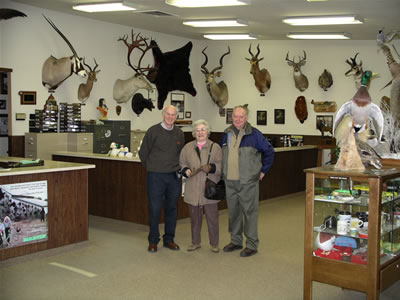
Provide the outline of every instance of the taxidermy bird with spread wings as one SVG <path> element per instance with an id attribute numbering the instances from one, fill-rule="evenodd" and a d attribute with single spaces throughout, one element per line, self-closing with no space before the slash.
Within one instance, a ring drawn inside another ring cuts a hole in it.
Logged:
<path id="1" fill-rule="evenodd" d="M 368 117 L 372 120 L 377 136 L 378 142 L 380 142 L 382 137 L 384 122 L 384 118 L 381 109 L 375 104 L 371 102 L 370 96 L 368 92 L 367 83 L 370 78 L 377 74 L 370 71 L 364 71 L 362 77 L 361 85 L 351 100 L 343 104 L 336 115 L 333 127 L 334 133 L 336 128 L 344 116 L 348 114 L 352 117 L 354 124 L 354 130 L 357 132 L 368 123 Z"/>

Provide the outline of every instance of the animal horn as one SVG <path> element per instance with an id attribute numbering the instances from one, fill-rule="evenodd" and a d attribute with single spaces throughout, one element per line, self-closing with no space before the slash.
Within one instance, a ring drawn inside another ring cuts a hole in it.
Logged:
<path id="1" fill-rule="evenodd" d="M 219 61 L 220 65 L 221 66 L 214 68 L 211 72 L 211 73 L 215 73 L 214 72 L 223 68 L 223 59 L 226 55 L 230 54 L 230 48 L 228 45 L 228 51 L 222 55 Z"/>
<path id="2" fill-rule="evenodd" d="M 78 56 L 75 50 L 72 45 L 69 41 L 63 34 L 56 26 L 51 20 L 44 15 L 43 16 L 47 21 L 64 40 L 69 46 L 71 50 L 76 57 L 78 57 Z"/>
<path id="3" fill-rule="evenodd" d="M 254 57 L 253 53 L 251 51 L 251 43 L 250 43 L 248 51 L 251 56 Z"/>
<path id="4" fill-rule="evenodd" d="M 209 73 L 208 68 L 207 70 L 206 65 L 208 62 L 208 58 L 205 52 L 205 51 L 207 48 L 206 46 L 202 51 L 202 52 L 205 57 L 205 61 L 201 66 L 202 69 L 207 73 Z"/>
<path id="5" fill-rule="evenodd" d="M 258 58 L 258 56 L 260 53 L 259 43 L 257 46 L 257 53 L 255 57 L 256 58 Z"/>

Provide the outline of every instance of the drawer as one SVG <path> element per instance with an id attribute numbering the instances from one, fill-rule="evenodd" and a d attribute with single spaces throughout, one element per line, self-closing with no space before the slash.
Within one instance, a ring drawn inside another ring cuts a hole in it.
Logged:
<path id="1" fill-rule="evenodd" d="M 25 148 L 25 158 L 37 159 L 37 155 L 36 151 L 27 151 Z"/>
<path id="2" fill-rule="evenodd" d="M 25 145 L 29 144 L 30 145 L 36 145 L 37 143 L 37 134 L 33 134 L 27 133 L 25 135 Z"/>
<path id="3" fill-rule="evenodd" d="M 400 259 L 397 259 L 397 260 L 380 271 L 380 291 L 382 291 L 389 287 L 395 282 L 399 280 L 400 280 Z"/>

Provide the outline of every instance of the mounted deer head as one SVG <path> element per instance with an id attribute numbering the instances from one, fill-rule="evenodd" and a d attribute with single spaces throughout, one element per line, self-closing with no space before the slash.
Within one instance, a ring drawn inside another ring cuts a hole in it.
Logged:
<path id="1" fill-rule="evenodd" d="M 244 58 L 249 61 L 250 61 L 251 68 L 250 69 L 250 74 L 252 74 L 254 79 L 256 88 L 257 88 L 260 93 L 264 93 L 268 91 L 270 89 L 271 85 L 271 77 L 267 69 L 264 68 L 260 70 L 259 66 L 259 62 L 265 58 L 261 57 L 263 58 L 257 58 L 260 53 L 259 43 L 257 46 L 257 52 L 255 56 L 251 51 L 251 43 L 248 50 L 251 56 L 251 58 Z"/>
<path id="2" fill-rule="evenodd" d="M 49 18 L 43 15 L 43 16 L 47 21 L 53 28 L 64 40 L 68 45 L 73 53 L 73 55 L 69 57 L 65 57 L 58 59 L 52 56 L 49 57 L 44 63 L 42 69 L 42 84 L 51 91 L 53 91 L 59 86 L 68 78 L 74 73 L 83 77 L 86 77 L 87 73 L 83 66 L 82 62 L 82 58 L 80 58 L 70 42 L 68 40 Z"/>
<path id="3" fill-rule="evenodd" d="M 308 87 L 309 83 L 307 78 L 302 72 L 300 68 L 306 64 L 306 53 L 303 49 L 304 55 L 302 59 L 299 55 L 299 62 L 294 62 L 294 57 L 292 61 L 289 58 L 289 52 L 287 53 L 286 60 L 288 64 L 288 65 L 293 67 L 293 75 L 295 83 L 296 88 L 300 90 L 301 91 L 305 91 Z"/>
<path id="4" fill-rule="evenodd" d="M 355 84 L 357 89 L 359 88 L 361 84 L 362 74 L 363 72 L 362 63 L 361 59 L 359 65 L 356 61 L 356 59 L 359 53 L 356 53 L 354 57 L 352 58 L 353 57 L 348 58 L 345 62 L 350 65 L 350 69 L 349 70 L 345 72 L 345 76 L 353 76 L 355 81 Z M 369 80 L 367 84 L 369 88 Z"/>
<path id="5" fill-rule="evenodd" d="M 201 66 L 201 71 L 205 76 L 208 93 L 209 93 L 212 99 L 217 106 L 222 108 L 227 104 L 229 95 L 228 94 L 228 90 L 227 86 L 223 80 L 218 83 L 215 81 L 216 77 L 220 77 L 222 71 L 220 71 L 223 67 L 223 59 L 226 55 L 230 54 L 230 49 L 228 46 L 228 51 L 222 55 L 219 61 L 219 66 L 214 68 L 210 73 L 206 66 L 208 62 L 208 58 L 205 52 L 207 48 L 205 47 L 202 52 L 205 57 L 205 62 Z"/>
<path id="6" fill-rule="evenodd" d="M 94 58 L 95 66 L 93 69 L 88 65 L 85 63 L 85 59 L 83 59 L 83 63 L 88 69 L 89 70 L 86 84 L 83 83 L 79 85 L 78 92 L 78 99 L 83 102 L 84 102 L 89 98 L 91 91 L 93 87 L 93 83 L 97 81 L 97 74 L 102 70 L 97 70 L 95 69 L 99 66 Z"/>
<path id="7" fill-rule="evenodd" d="M 128 37 L 129 36 L 125 35 L 117 40 L 119 41 L 123 41 L 128 49 L 127 59 L 128 65 L 136 72 L 133 76 L 125 80 L 119 79 L 118 78 L 114 84 L 113 91 L 113 97 L 117 103 L 121 103 L 129 101 L 132 97 L 135 92 L 139 89 L 145 89 L 152 92 L 153 88 L 146 78 L 145 72 L 151 70 L 151 67 L 142 68 L 140 67 L 143 58 L 149 49 L 151 49 L 147 42 L 147 38 L 143 38 L 139 33 L 135 36 L 132 29 L 131 34 L 131 38 L 132 42 L 128 44 Z M 138 63 L 137 67 L 134 67 L 131 62 L 130 57 L 131 54 L 134 49 L 138 49 L 141 53 Z"/>

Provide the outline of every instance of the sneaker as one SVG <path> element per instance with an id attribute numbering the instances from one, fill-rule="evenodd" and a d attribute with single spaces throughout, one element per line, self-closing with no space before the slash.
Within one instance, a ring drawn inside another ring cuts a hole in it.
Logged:
<path id="1" fill-rule="evenodd" d="M 225 252 L 231 252 L 237 250 L 239 250 L 243 248 L 241 245 L 236 245 L 232 243 L 230 243 L 224 247 L 223 250 Z"/>
<path id="2" fill-rule="evenodd" d="M 217 253 L 220 251 L 218 246 L 211 246 L 211 248 L 210 248 L 212 252 Z"/>
<path id="3" fill-rule="evenodd" d="M 194 251 L 202 247 L 201 246 L 200 244 L 197 245 L 194 244 L 190 245 L 187 249 L 187 251 Z"/>

